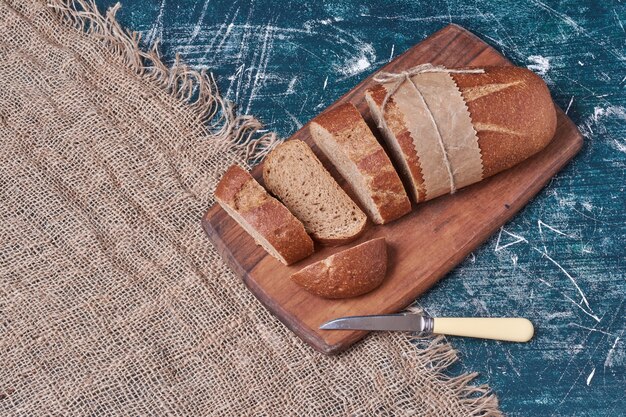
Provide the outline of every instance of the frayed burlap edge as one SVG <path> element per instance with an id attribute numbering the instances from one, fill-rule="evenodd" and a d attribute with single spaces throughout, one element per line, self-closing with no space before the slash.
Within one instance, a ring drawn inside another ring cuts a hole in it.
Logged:
<path id="1" fill-rule="evenodd" d="M 479 376 L 478 372 L 467 373 L 456 376 L 451 376 L 445 373 L 449 367 L 458 361 L 458 354 L 444 336 L 439 335 L 427 338 L 407 336 L 407 340 L 416 346 L 416 355 L 421 356 L 429 363 L 432 370 L 432 377 L 455 392 L 464 406 L 472 408 L 471 416 L 497 417 L 502 416 L 497 397 L 486 384 L 472 385 L 473 381 Z M 417 314 L 424 314 L 423 309 L 411 305 L 406 311 Z"/>
<path id="2" fill-rule="evenodd" d="M 251 163 L 261 160 L 279 142 L 276 133 L 270 132 L 260 135 L 259 131 L 263 126 L 261 122 L 253 116 L 237 114 L 233 103 L 223 98 L 219 93 L 213 74 L 195 70 L 186 65 L 177 53 L 174 64 L 168 67 L 162 60 L 158 50 L 158 39 L 150 50 L 144 51 L 141 47 L 141 34 L 123 28 L 116 19 L 116 14 L 122 5 L 118 2 L 103 15 L 93 2 L 81 0 L 48 0 L 48 6 L 54 9 L 63 22 L 97 39 L 139 77 L 158 86 L 185 105 L 197 116 L 199 124 L 203 124 L 214 139 L 236 153 L 247 162 Z"/>
<path id="3" fill-rule="evenodd" d="M 241 163 L 249 165 L 259 161 L 280 142 L 275 132 L 261 132 L 263 124 L 253 116 L 237 114 L 233 103 L 221 97 L 212 73 L 194 70 L 185 64 L 178 54 L 172 66 L 165 65 L 158 52 L 158 42 L 148 51 L 142 50 L 140 34 L 123 28 L 116 19 L 116 14 L 121 6 L 119 2 L 102 15 L 93 1 L 79 0 L 52 0 L 47 2 L 64 23 L 96 39 L 140 78 L 161 88 L 188 108 L 197 118 L 199 123 L 205 127 L 208 135 L 241 158 Z M 498 400 L 487 385 L 472 385 L 479 373 L 475 372 L 452 376 L 446 374 L 447 369 L 458 360 L 457 351 L 441 336 L 426 338 L 407 336 L 405 342 L 414 346 L 407 350 L 418 362 L 423 363 L 430 372 L 430 377 L 448 388 L 459 397 L 452 400 L 472 410 L 468 416 L 498 417 L 502 415 L 498 407 Z M 416 308 L 408 308 L 413 312 L 422 312 Z M 7 394 L 0 393 L 0 399 Z"/>

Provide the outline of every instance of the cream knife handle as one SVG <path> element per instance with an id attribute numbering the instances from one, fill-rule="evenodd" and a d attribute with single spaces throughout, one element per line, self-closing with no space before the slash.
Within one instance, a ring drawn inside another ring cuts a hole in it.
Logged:
<path id="1" fill-rule="evenodd" d="M 530 340 L 534 333 L 534 328 L 532 324 L 529 320 L 522 318 L 434 318 L 433 333 L 447 335 L 491 339 L 504 341 L 521 342 L 526 342 Z"/>

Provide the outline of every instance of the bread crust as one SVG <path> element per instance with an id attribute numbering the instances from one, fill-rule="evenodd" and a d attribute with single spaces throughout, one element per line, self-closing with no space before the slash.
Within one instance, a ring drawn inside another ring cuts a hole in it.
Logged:
<path id="1" fill-rule="evenodd" d="M 526 68 L 508 66 L 506 67 L 485 67 L 485 74 L 450 74 L 458 86 L 468 107 L 472 121 L 477 133 L 483 161 L 483 179 L 516 165 L 546 147 L 554 137 L 557 122 L 555 108 L 549 91 L 543 79 Z"/>
<path id="2" fill-rule="evenodd" d="M 314 119 L 310 127 L 312 136 L 322 150 L 314 131 L 316 127 L 326 130 L 331 136 L 343 153 L 356 167 L 362 178 L 376 209 L 379 218 L 372 219 L 377 223 L 382 224 L 395 220 L 411 211 L 411 204 L 402 183 L 389 158 L 382 147 L 373 135 L 357 109 L 352 103 L 346 103 L 322 114 Z M 327 155 L 332 161 L 333 155 Z M 351 179 L 344 176 L 349 183 Z M 357 185 L 351 184 L 353 188 Z"/>
<path id="3" fill-rule="evenodd" d="M 332 255 L 327 258 L 312 264 L 291 275 L 291 279 L 308 291 L 321 297 L 333 299 L 355 297 L 369 292 L 380 286 L 386 276 L 387 262 L 387 252 L 385 238 L 376 238 Z"/>
<path id="4" fill-rule="evenodd" d="M 214 194 L 219 204 L 223 206 L 225 205 L 237 213 L 283 257 L 287 265 L 294 263 L 311 255 L 314 250 L 314 245 L 312 240 L 306 232 L 302 223 L 280 202 L 268 194 L 247 171 L 237 165 L 233 165 L 226 172 L 218 184 Z"/>
<path id="5" fill-rule="evenodd" d="M 556 129 L 556 112 L 548 89 L 543 80 L 528 69 L 510 66 L 503 67 L 487 66 L 483 74 L 467 74 L 456 73 L 450 74 L 457 85 L 468 108 L 472 124 L 476 130 L 483 163 L 483 179 L 511 167 L 528 158 L 543 149 L 553 139 Z M 395 135 L 410 168 L 410 175 L 416 188 L 417 202 L 423 201 L 425 197 L 424 186 L 419 161 L 413 145 L 413 138 L 405 125 L 404 117 L 411 117 L 401 113 L 391 97 L 385 107 L 385 123 Z M 382 85 L 378 84 L 366 91 L 369 105 L 381 106 L 387 91 Z"/>
<path id="6" fill-rule="evenodd" d="M 403 157 L 406 161 L 408 166 L 410 179 L 413 186 L 412 192 L 414 200 L 419 203 L 425 200 L 426 194 L 421 166 L 416 152 L 411 133 L 405 123 L 403 114 L 400 110 L 391 96 L 387 101 L 385 109 L 384 122 L 390 130 L 394 133 Z M 388 91 L 381 85 L 381 84 L 377 84 L 366 92 L 366 96 L 369 98 L 368 105 L 372 103 L 380 108 Z"/>
<path id="7" fill-rule="evenodd" d="M 366 229 L 367 222 L 363 222 L 358 232 L 353 235 L 343 238 L 326 238 L 315 236 L 315 240 L 321 244 L 325 246 L 330 246 L 332 247 L 345 245 L 359 238 L 363 233 Z"/>

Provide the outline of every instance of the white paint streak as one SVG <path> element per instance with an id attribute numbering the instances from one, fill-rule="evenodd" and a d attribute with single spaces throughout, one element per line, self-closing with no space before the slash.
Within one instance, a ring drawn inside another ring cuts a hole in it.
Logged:
<path id="1" fill-rule="evenodd" d="M 595 320 L 599 322 L 600 320 L 598 317 L 591 313 L 586 310 L 585 308 L 575 301 L 570 297 L 557 290 L 553 285 L 546 281 L 541 278 L 538 278 L 538 280 L 550 288 L 551 288 L 557 291 L 565 298 L 576 306 L 587 315 L 591 317 Z M 532 248 L 535 249 L 537 248 Z"/>
<path id="2" fill-rule="evenodd" d="M 560 235 L 567 237 L 575 238 L 575 236 L 572 236 L 565 233 L 559 230 L 554 227 L 547 224 L 541 220 L 539 218 L 538 222 L 538 226 L 540 234 L 543 238 L 542 227 L 542 226 L 547 228 L 552 231 Z"/>
<path id="3" fill-rule="evenodd" d="M 231 22 L 227 27 L 226 31 L 225 31 L 219 44 L 217 45 L 216 50 L 219 51 L 221 50 L 225 42 L 228 38 L 232 31 L 235 24 Z M 238 14 L 239 10 L 238 8 L 234 15 L 234 18 L 236 18 Z"/>
<path id="4" fill-rule="evenodd" d="M 449 14 L 424 17 L 412 17 L 405 15 L 394 15 L 390 16 L 384 15 L 372 15 L 361 12 L 360 16 L 363 17 L 373 18 L 381 20 L 396 20 L 406 22 L 444 22 L 448 23 L 452 20 L 469 19 L 474 18 L 489 19 L 493 19 L 493 14 L 490 13 L 486 14 L 473 14 L 453 15 Z"/>
<path id="5" fill-rule="evenodd" d="M 392 46 L 390 56 L 388 60 L 389 61 L 391 61 L 394 55 L 395 45 L 396 44 L 392 44 Z"/>
<path id="6" fill-rule="evenodd" d="M 206 0 L 203 5 L 201 12 L 196 24 L 193 29 L 190 36 L 189 43 L 190 43 L 197 37 L 200 32 L 202 27 L 202 23 L 206 15 L 206 14 L 210 0 Z"/>
<path id="7" fill-rule="evenodd" d="M 330 77 L 327 76 L 324 81 L 323 86 L 323 90 L 325 90 L 327 86 L 328 82 L 328 78 Z"/>
<path id="8" fill-rule="evenodd" d="M 616 337 L 616 338 L 612 346 L 609 350 L 607 354 L 606 358 L 604 362 L 604 367 L 612 367 L 614 364 L 615 353 L 615 349 L 620 339 L 620 337 Z"/>
<path id="9" fill-rule="evenodd" d="M 551 67 L 549 58 L 544 57 L 540 55 L 532 55 L 526 59 L 534 64 L 527 65 L 527 68 L 535 72 L 541 76 L 545 76 Z"/>
<path id="10" fill-rule="evenodd" d="M 591 308 L 587 299 L 584 293 L 575 280 L 571 274 L 566 270 L 556 261 L 546 253 L 541 251 L 538 249 L 533 247 L 533 249 L 540 253 L 547 259 L 560 269 L 569 279 L 572 283 L 580 295 L 583 302 L 589 311 L 589 315 L 594 318 L 598 323 L 601 319 L 596 316 Z"/>
<path id="11" fill-rule="evenodd" d="M 612 333 L 601 330 L 600 329 L 592 328 L 580 325 L 576 323 L 570 323 L 570 326 L 581 328 L 587 330 L 588 330 L 591 332 L 596 332 L 611 336 L 615 337 L 616 336 Z"/>
<path id="12" fill-rule="evenodd" d="M 348 77 L 356 75 L 362 72 L 371 67 L 371 63 L 366 56 L 361 56 L 356 58 L 349 60 L 343 67 L 339 69 L 339 72 Z"/>
<path id="13" fill-rule="evenodd" d="M 265 33 L 263 39 L 263 43 L 253 83 L 245 112 L 246 114 L 250 114 L 250 108 L 258 93 L 261 87 L 261 80 L 264 78 L 273 48 L 273 33 L 272 26 L 268 24 L 266 27 Z"/>
<path id="14" fill-rule="evenodd" d="M 622 31 L 626 33 L 626 31 L 623 25 L 619 16 L 616 12 L 614 8 L 613 11 L 613 12 L 618 23 L 622 30 Z"/>
<path id="15" fill-rule="evenodd" d="M 342 17 L 334 17 L 332 18 L 331 18 L 320 20 L 318 22 L 323 25 L 331 25 L 331 24 L 336 22 L 340 22 L 344 20 Z"/>
<path id="16" fill-rule="evenodd" d="M 549 321 L 555 318 L 568 318 L 572 316 L 571 312 L 569 311 L 562 311 L 558 312 L 548 313 L 544 315 L 547 320 Z"/>
<path id="17" fill-rule="evenodd" d="M 152 46 L 154 42 L 160 40 L 163 34 L 163 18 L 165 6 L 165 0 L 162 0 L 160 5 L 158 14 L 156 19 L 150 30 L 146 33 L 145 42 Z"/>
<path id="18" fill-rule="evenodd" d="M 545 223 L 540 219 L 539 219 L 537 223 L 538 224 L 538 228 L 541 240 L 544 251 L 544 253 L 547 253 L 547 248 L 545 244 L 545 236 L 543 232 L 544 227 L 558 234 L 563 236 L 572 238 L 576 238 L 575 236 L 569 235 L 557 229 L 556 228 Z"/>
<path id="19" fill-rule="evenodd" d="M 501 227 L 500 230 L 496 243 L 496 248 L 495 246 L 494 252 L 497 252 L 513 245 L 523 242 L 528 243 L 528 241 L 522 236 L 515 234 L 504 229 L 504 227 Z M 517 240 L 510 242 L 502 246 L 500 246 L 500 242 L 502 237 L 502 232 L 503 232 Z"/>
<path id="20" fill-rule="evenodd" d="M 579 127 L 584 136 L 588 136 L 588 137 L 594 134 L 594 129 L 598 128 L 598 132 L 602 133 L 606 133 L 606 128 L 602 122 L 606 118 L 616 118 L 626 122 L 626 107 L 620 106 L 610 105 L 606 107 L 594 107 L 593 114 L 586 118 Z M 626 139 L 612 138 L 610 143 L 618 152 L 626 153 Z M 596 95 L 594 96 L 598 97 L 600 96 Z"/>
<path id="21" fill-rule="evenodd" d="M 289 95 L 295 93 L 295 85 L 298 79 L 297 75 L 296 77 L 295 75 L 290 81 L 288 85 L 288 87 L 285 93 L 287 95 Z"/>
<path id="22" fill-rule="evenodd" d="M 343 38 L 341 43 L 349 44 L 352 48 L 356 48 L 357 53 L 352 57 L 345 61 L 343 65 L 336 67 L 338 72 L 344 75 L 343 79 L 349 78 L 362 72 L 371 67 L 372 63 L 376 61 L 376 56 L 374 47 L 369 43 L 365 42 L 348 31 L 333 26 L 334 29 L 341 34 L 345 35 L 348 39 Z"/>
<path id="23" fill-rule="evenodd" d="M 617 150 L 623 153 L 626 153 L 626 141 L 622 142 L 621 143 L 618 139 L 614 139 L 613 142 L 613 144 Z"/>
<path id="24" fill-rule="evenodd" d="M 521 377 L 521 374 L 516 366 L 515 366 L 512 355 L 511 354 L 509 351 L 505 351 L 506 357 L 506 359 L 509 364 L 511 368 L 515 373 L 518 377 Z"/>
<path id="25" fill-rule="evenodd" d="M 572 96 L 566 109 L 565 114 L 569 114 L 568 113 L 572 104 L 574 100 L 574 96 Z"/>
<path id="26" fill-rule="evenodd" d="M 596 368 L 594 367 L 590 374 L 588 376 L 586 380 L 586 385 L 589 386 L 595 374 Z"/>
<path id="27" fill-rule="evenodd" d="M 291 113 L 289 111 L 285 110 L 285 112 L 288 116 L 294 123 L 297 128 L 298 129 L 302 128 L 303 124 Z"/>
<path id="28" fill-rule="evenodd" d="M 605 114 L 605 109 L 599 107 L 596 107 L 594 108 L 594 112 L 592 118 L 596 123 L 599 119 L 599 118 Z"/>

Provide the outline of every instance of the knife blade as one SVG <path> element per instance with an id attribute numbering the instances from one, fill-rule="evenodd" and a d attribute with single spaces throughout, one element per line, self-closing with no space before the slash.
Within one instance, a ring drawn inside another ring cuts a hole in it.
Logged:
<path id="1" fill-rule="evenodd" d="M 328 321 L 319 328 L 323 330 L 357 330 L 380 331 L 395 331 L 414 332 L 421 333 L 433 327 L 428 325 L 432 322 L 432 318 L 425 315 L 410 313 L 402 313 L 400 314 L 357 316 L 344 317 Z"/>
<path id="2" fill-rule="evenodd" d="M 319 327 L 323 330 L 354 330 L 377 331 L 393 331 L 414 332 L 421 336 L 426 336 L 432 334 L 440 334 L 517 342 L 525 342 L 530 340 L 534 333 L 533 323 L 524 318 L 468 318 L 464 317 L 450 318 L 433 318 L 425 314 L 406 313 L 398 314 L 341 317 L 327 322 Z"/>

